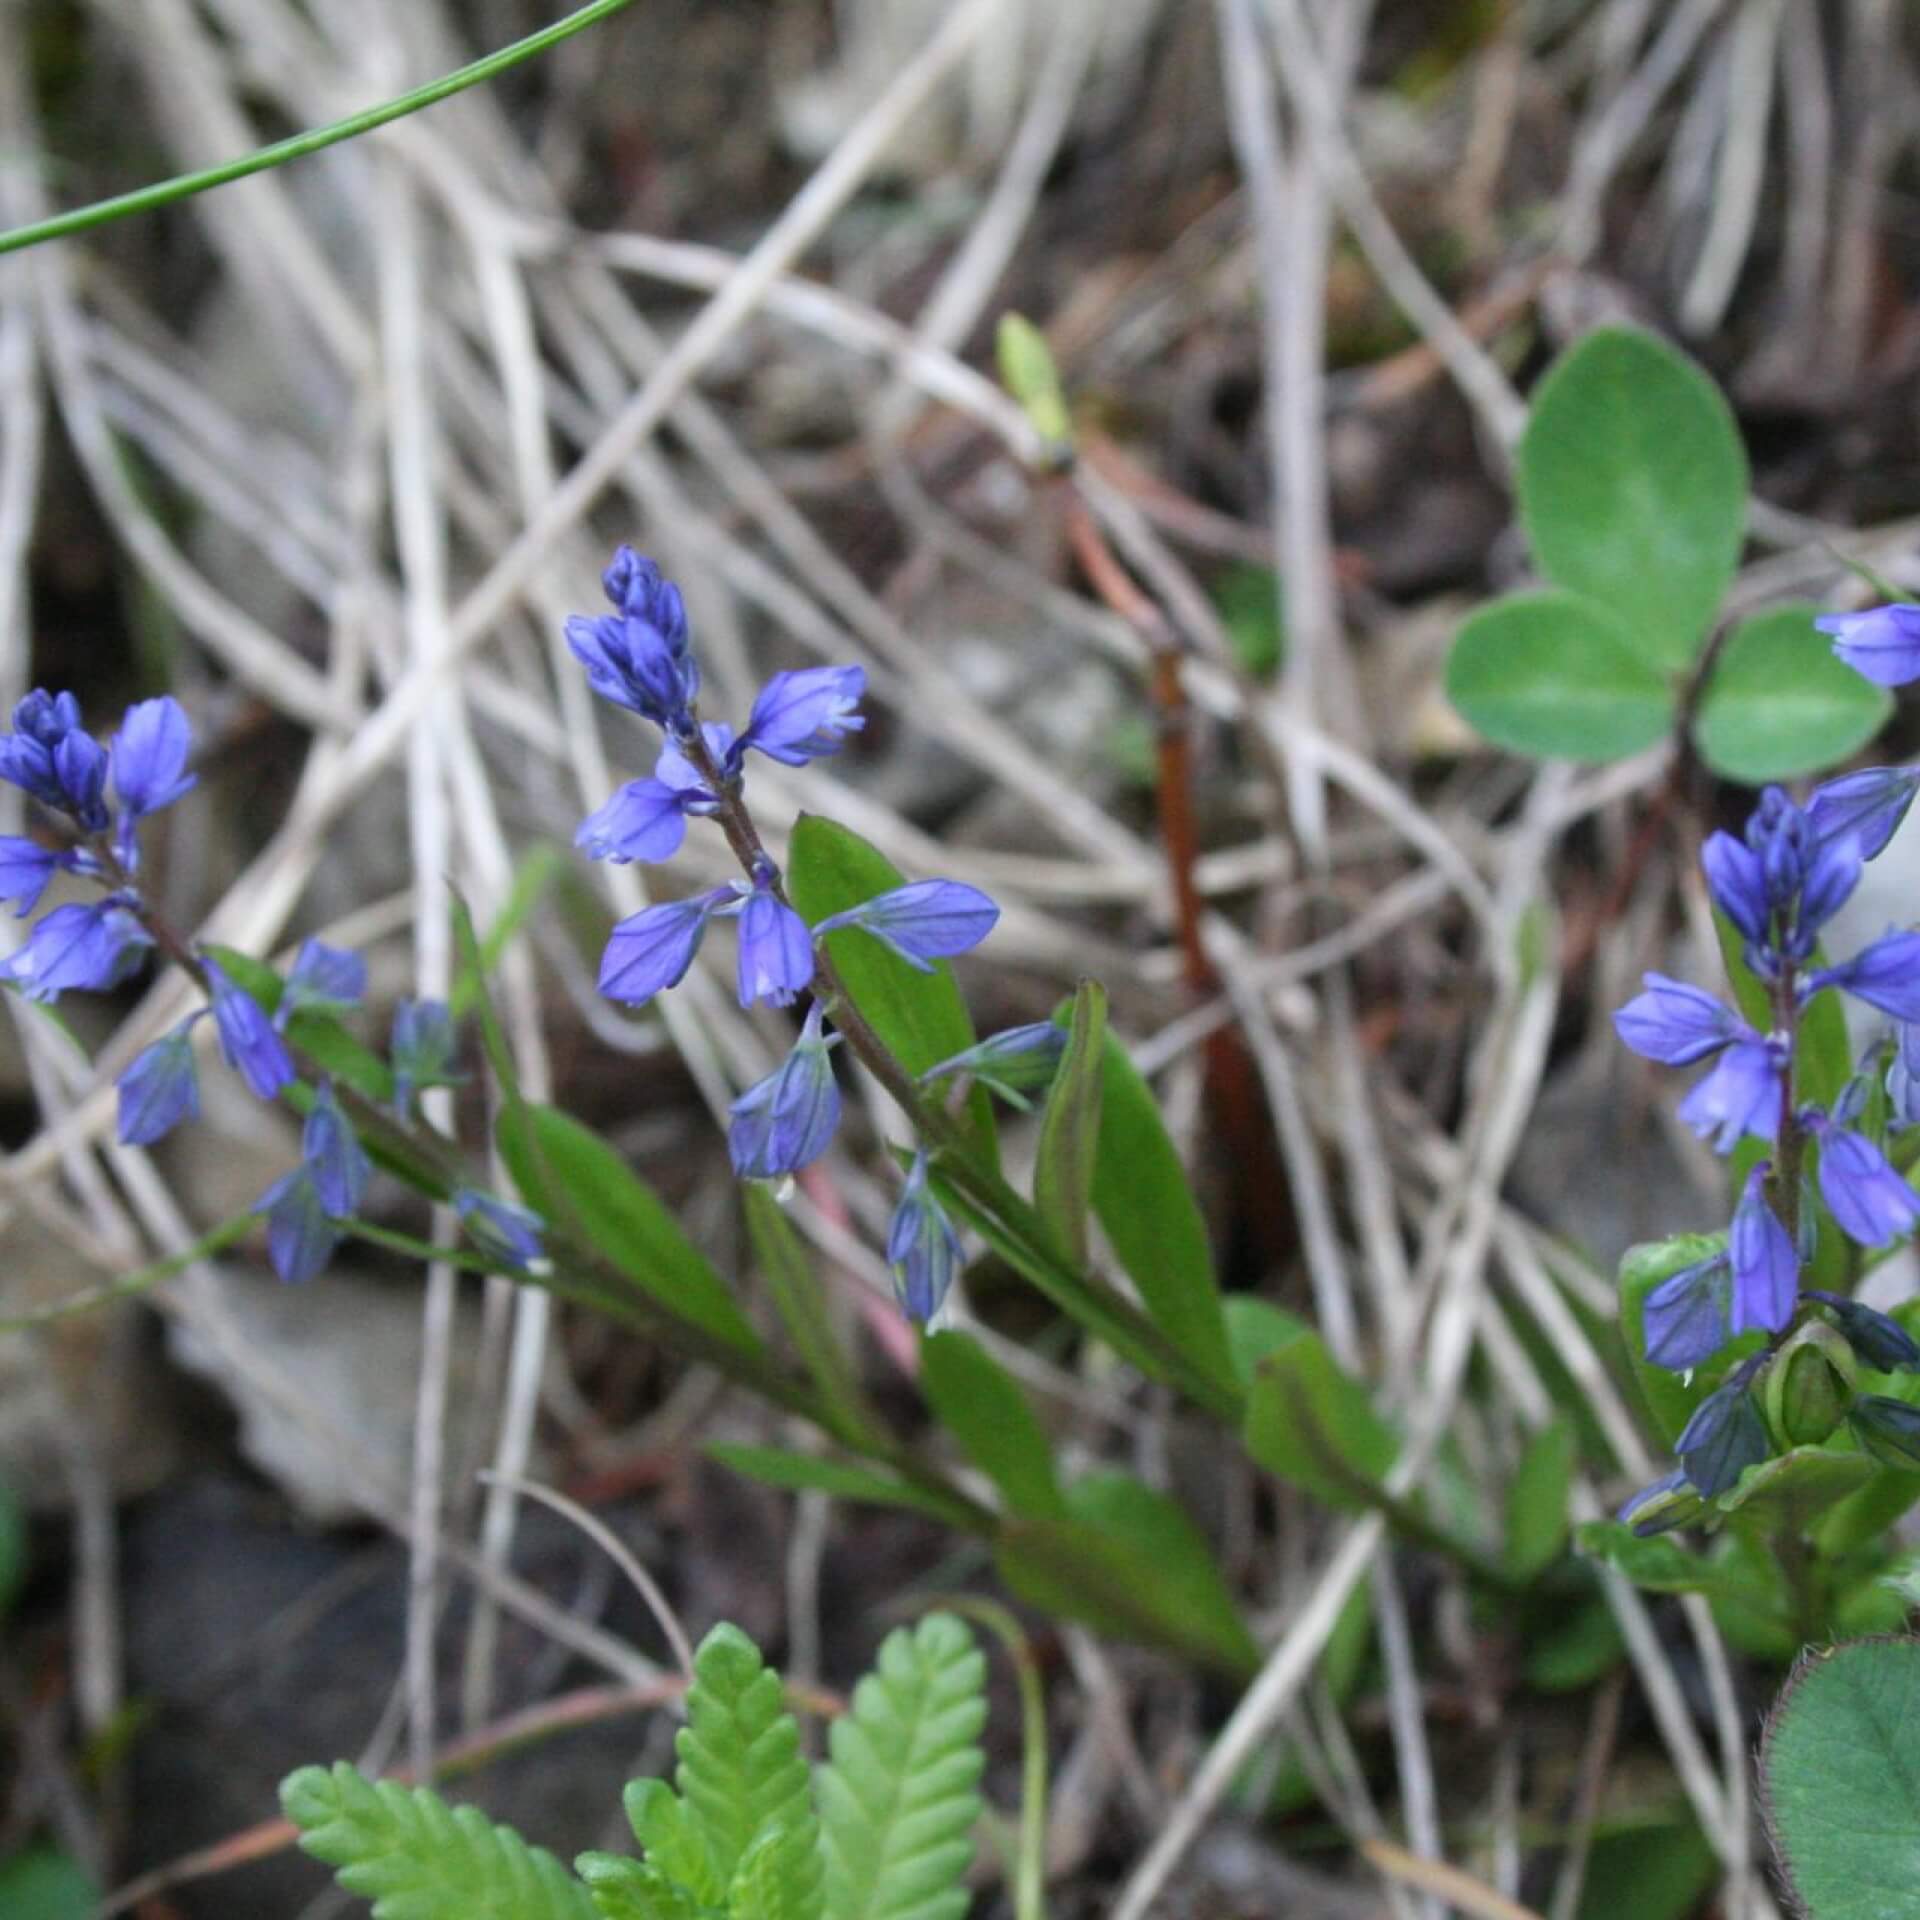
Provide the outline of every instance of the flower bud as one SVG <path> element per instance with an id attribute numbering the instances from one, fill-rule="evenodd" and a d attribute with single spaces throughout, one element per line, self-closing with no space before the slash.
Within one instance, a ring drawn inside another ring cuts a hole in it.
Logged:
<path id="1" fill-rule="evenodd" d="M 1785 1343 L 1767 1372 L 1763 1394 L 1768 1421 L 1785 1448 L 1823 1443 L 1839 1426 L 1853 1401 L 1857 1376 L 1856 1359 L 1846 1339 L 1830 1326 L 1811 1320 Z"/>

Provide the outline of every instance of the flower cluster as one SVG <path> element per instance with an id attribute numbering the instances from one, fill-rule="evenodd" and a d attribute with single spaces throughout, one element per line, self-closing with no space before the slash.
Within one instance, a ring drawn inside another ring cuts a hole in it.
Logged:
<path id="1" fill-rule="evenodd" d="M 762 850 L 742 798 L 750 755 L 757 753 L 792 768 L 835 753 L 866 724 L 858 709 L 866 678 L 859 666 L 828 666 L 776 674 L 756 696 L 743 731 L 698 716 L 700 677 L 681 594 L 653 562 L 622 546 L 602 578 L 611 614 L 569 618 L 565 635 L 597 694 L 657 724 L 666 736 L 650 777 L 628 782 L 580 825 L 575 844 L 591 858 L 616 862 L 662 862 L 680 851 L 690 818 L 719 818 L 745 865 L 745 877 L 640 911 L 615 925 L 602 956 L 598 987 L 608 998 L 637 1007 L 684 979 L 713 920 L 738 923 L 737 987 L 740 1004 L 791 1005 L 814 986 L 821 967 L 816 943 L 833 931 L 858 927 L 918 970 L 974 948 L 995 925 L 999 908 L 980 890 L 948 879 L 906 884 L 809 925 L 788 901 L 778 869 Z M 780 1181 L 819 1159 L 834 1138 L 842 1106 L 830 1054 L 842 1037 L 824 1026 L 832 1007 L 814 997 L 789 1054 L 774 1072 L 742 1093 L 732 1106 L 727 1142 L 740 1177 Z M 923 1322 L 937 1309 L 959 1264 L 959 1238 L 930 1188 L 923 1155 L 909 1175 L 889 1237 L 889 1251 L 906 1311 Z M 994 1060 L 947 1062 L 934 1072 L 966 1071 L 993 1085 Z"/>
<path id="2" fill-rule="evenodd" d="M 51 847 L 27 836 L 0 836 L 0 897 L 28 916 L 55 874 L 67 872 L 97 885 L 100 900 L 56 906 L 40 919 L 21 948 L 0 966 L 0 980 L 35 1001 L 51 1002 L 68 990 L 107 990 L 129 977 L 156 942 L 154 917 L 140 890 L 140 822 L 191 791 L 191 729 L 183 709 L 170 696 L 135 704 L 106 746 L 85 731 L 74 695 L 35 690 L 15 706 L 12 732 L 0 733 L 0 777 L 24 791 L 43 810 L 62 843 Z M 300 1078 L 285 1034 L 303 1010 L 339 1016 L 357 1009 L 366 991 L 364 958 L 308 939 L 278 992 L 272 1013 L 233 973 L 242 957 L 169 945 L 194 971 L 208 1002 L 138 1054 L 118 1078 L 118 1137 L 124 1145 L 150 1146 L 201 1111 L 193 1029 L 210 1014 L 222 1056 L 257 1098 L 271 1102 Z M 310 1097 L 299 1165 L 271 1186 L 254 1209 L 266 1218 L 270 1259 L 283 1280 L 310 1280 L 326 1266 L 363 1197 L 371 1166 L 333 1086 L 323 1076 Z M 444 1005 L 404 1002 L 396 1015 L 391 1055 L 396 1111 L 405 1122 L 419 1088 L 455 1083 L 451 1018 Z M 540 1221 L 487 1195 L 461 1190 L 454 1203 L 475 1243 L 497 1258 L 523 1267 L 539 1257 Z"/>
<path id="3" fill-rule="evenodd" d="M 1883 767 L 1823 784 L 1802 807 L 1777 787 L 1765 790 L 1741 837 L 1716 831 L 1703 847 L 1702 862 L 1713 903 L 1741 938 L 1743 961 L 1768 995 L 1771 1019 L 1764 1034 L 1708 992 L 1657 973 L 1645 975 L 1644 991 L 1614 1015 L 1618 1035 L 1636 1052 L 1667 1065 L 1713 1064 L 1680 1104 L 1680 1117 L 1724 1155 L 1750 1137 L 1771 1148 L 1745 1175 L 1721 1248 L 1662 1280 L 1643 1300 L 1645 1353 L 1653 1364 L 1690 1374 L 1742 1333 L 1764 1333 L 1771 1345 L 1738 1366 L 1700 1405 L 1676 1444 L 1681 1469 L 1637 1497 L 1627 1510 L 1643 1532 L 1683 1523 L 1769 1452 L 1768 1430 L 1753 1397 L 1796 1319 L 1836 1333 L 1868 1367 L 1920 1366 L 1920 1351 L 1895 1321 L 1839 1296 L 1801 1288 L 1802 1271 L 1814 1252 L 1815 1195 L 1843 1236 L 1863 1248 L 1885 1248 L 1920 1227 L 1920 1197 L 1886 1157 L 1884 1131 L 1920 1122 L 1920 933 L 1894 930 L 1837 966 L 1819 964 L 1818 937 L 1857 886 L 1863 865 L 1883 851 L 1920 788 L 1920 774 Z M 1850 993 L 1897 1023 L 1886 1073 L 1887 1042 L 1875 1042 L 1865 1066 L 1827 1107 L 1795 1099 L 1794 1056 L 1802 1013 L 1812 996 L 1829 988 Z M 1879 1416 L 1872 1398 L 1853 1401 L 1847 1415 L 1859 1432 Z"/>

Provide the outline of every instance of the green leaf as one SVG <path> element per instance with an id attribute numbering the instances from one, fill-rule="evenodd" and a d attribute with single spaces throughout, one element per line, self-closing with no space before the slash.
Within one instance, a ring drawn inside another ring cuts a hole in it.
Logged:
<path id="1" fill-rule="evenodd" d="M 1542 571 L 1549 579 L 1612 610 L 1643 659 L 1656 668 L 1679 669 L 1691 663 L 1739 562 L 1746 510 L 1748 467 L 1733 414 L 1714 382 L 1695 363 L 1648 332 L 1607 327 L 1589 334 L 1565 354 L 1536 388 L 1516 459 L 1520 515 Z"/>
<path id="2" fill-rule="evenodd" d="M 1474 612 L 1456 635 L 1446 668 L 1446 695 L 1465 720 L 1492 743 L 1535 757 L 1603 761 L 1625 757 L 1657 742 L 1673 723 L 1676 699 L 1666 678 L 1637 653 L 1626 627 L 1607 607 L 1569 592 L 1537 591 L 1510 595 Z"/>
<path id="3" fill-rule="evenodd" d="M 713 1910 L 651 1863 L 607 1853 L 589 1852 L 575 1856 L 575 1870 L 586 1884 L 602 1920 L 704 1920 Z"/>
<path id="4" fill-rule="evenodd" d="M 523 1100 L 511 1049 L 487 984 L 488 964 L 465 901 L 457 895 L 453 899 L 452 914 L 459 968 L 449 1004 L 472 1010 L 478 1017 L 484 1051 L 508 1108 L 519 1108 Z"/>
<path id="5" fill-rule="evenodd" d="M 1739 1567 L 1728 1563 L 1724 1557 L 1711 1559 L 1685 1548 L 1666 1534 L 1639 1539 L 1625 1523 L 1597 1520 L 1580 1525 L 1575 1536 L 1582 1552 L 1613 1565 L 1637 1586 L 1652 1592 L 1740 1595 L 1744 1588 Z"/>
<path id="6" fill-rule="evenodd" d="M 845 928 L 826 935 L 826 952 L 860 1012 L 910 1073 L 917 1075 L 974 1045 L 974 1029 L 948 963 L 936 962 L 932 973 L 922 973 L 862 928 Z M 876 849 L 858 835 L 822 817 L 801 814 L 790 841 L 787 883 L 794 905 L 810 926 L 904 884 L 903 875 Z M 994 1159 L 995 1127 L 987 1089 L 975 1086 L 963 1108 L 976 1143 Z"/>
<path id="7" fill-rule="evenodd" d="M 808 1769 L 800 1750 L 798 1726 L 786 1707 L 780 1676 L 767 1668 L 752 1641 L 738 1628 L 723 1622 L 710 1631 L 695 1654 L 694 1682 L 687 1696 L 688 1723 L 676 1737 L 676 1784 L 691 1826 L 702 1836 L 720 1878 L 729 1884 L 751 1846 L 774 1826 L 809 1838 L 793 1855 L 800 1873 L 810 1858 L 815 1886 L 820 1867 Z"/>
<path id="8" fill-rule="evenodd" d="M 1553 1422 L 1530 1438 L 1508 1490 L 1504 1557 L 1507 1568 L 1524 1581 L 1538 1576 L 1559 1557 L 1566 1544 L 1569 1529 L 1568 1506 L 1576 1460 L 1575 1436 L 1571 1424 L 1563 1420 Z"/>
<path id="9" fill-rule="evenodd" d="M 1258 1652 L 1203 1536 L 1181 1506 L 1126 1474 L 1102 1473 L 1085 1476 L 1067 1490 L 1068 1519 L 1016 1517 L 1004 1524 L 995 1554 L 1007 1586 L 1029 1603 L 1081 1621 L 1116 1637 L 1164 1647 L 1242 1678 L 1258 1667 Z"/>
<path id="10" fill-rule="evenodd" d="M 759 1353 L 760 1343 L 717 1273 L 688 1239 L 669 1210 L 606 1140 L 556 1108 L 523 1103 L 503 1107 L 496 1126 L 500 1152 L 529 1206 L 608 1259 L 649 1296 L 723 1343 L 748 1353 Z"/>
<path id="11" fill-rule="evenodd" d="M 1269 1354 L 1310 1330 L 1306 1320 L 1257 1296 L 1238 1292 L 1227 1295 L 1220 1304 L 1234 1373 L 1243 1387 L 1252 1387 L 1259 1363 Z"/>
<path id="12" fill-rule="evenodd" d="M 764 1484 L 789 1491 L 820 1491 L 841 1499 L 920 1512 L 962 1529 L 971 1523 L 965 1510 L 934 1493 L 851 1464 L 768 1447 L 731 1443 L 709 1443 L 705 1451 L 718 1462 Z"/>
<path id="13" fill-rule="evenodd" d="M 25 1583 L 27 1571 L 27 1531 L 24 1510 L 18 1498 L 4 1481 L 0 1481 L 0 1620 L 4 1620 Z"/>
<path id="14" fill-rule="evenodd" d="M 1915 1746 L 1920 1723 L 1920 1641 L 1890 1638 L 1860 1641 L 1804 1656 L 1771 1711 L 1761 1743 L 1761 1767 L 1775 1846 L 1798 1907 L 1819 1920 L 1913 1920 L 1920 1881 L 1920 1755 Z"/>
<path id="15" fill-rule="evenodd" d="M 1611 1608 L 1589 1575 L 1587 1588 L 1569 1600 L 1563 1597 L 1533 1624 L 1523 1638 L 1523 1677 L 1528 1687 L 1544 1692 L 1575 1692 L 1593 1685 L 1625 1657 L 1625 1644 Z"/>
<path id="16" fill-rule="evenodd" d="M 1276 671 L 1285 655 L 1284 594 L 1277 575 L 1266 567 L 1238 563 L 1224 571 L 1211 592 L 1230 643 L 1243 668 L 1256 678 L 1267 679 Z"/>
<path id="17" fill-rule="evenodd" d="M 1087 1218 L 1090 1206 L 1101 1114 L 1106 1030 L 1106 993 L 1097 983 L 1085 979 L 1079 983 L 1065 1024 L 1069 1037 L 1044 1107 L 1036 1158 L 1034 1201 L 1039 1214 L 1074 1264 L 1085 1265 L 1088 1247 Z"/>
<path id="18" fill-rule="evenodd" d="M 474 1011 L 484 991 L 484 983 L 499 964 L 505 950 L 542 900 L 551 883 L 566 870 L 568 856 L 553 842 L 541 841 L 528 848 L 514 867 L 507 896 L 483 937 L 469 950 L 462 951 L 462 970 L 449 995 L 449 1007 L 456 1019 Z M 468 911 L 456 895 L 456 914 L 466 916 Z"/>
<path id="19" fill-rule="evenodd" d="M 1021 1388 L 971 1336 L 955 1330 L 923 1336 L 921 1386 L 939 1419 L 999 1489 L 1013 1513 L 1045 1517 L 1065 1514 L 1068 1507 L 1056 1481 L 1048 1439 Z"/>
<path id="20" fill-rule="evenodd" d="M 970 1901 L 964 1882 L 973 1854 L 972 1832 L 982 1810 L 977 1785 L 985 1765 L 979 1738 L 985 1719 L 985 1664 L 966 1628 L 950 1614 L 931 1614 L 911 1628 L 896 1629 L 882 1645 L 874 1669 L 856 1688 L 849 1712 L 828 1727 L 829 1761 L 818 1771 L 817 1787 L 825 1863 L 826 1911 L 836 1920 L 962 1920 Z"/>
<path id="21" fill-rule="evenodd" d="M 332 1768 L 307 1767 L 291 1775 L 282 1783 L 281 1800 L 306 1852 L 335 1867 L 341 1887 L 372 1902 L 374 1920 L 597 1920 L 589 1892 L 547 1851 L 529 1846 L 512 1828 L 492 1823 L 474 1807 L 451 1808 L 431 1790 L 371 1781 L 343 1761 Z"/>
<path id="22" fill-rule="evenodd" d="M 1024 411 L 1037 433 L 1051 445 L 1066 447 L 1072 442 L 1072 422 L 1052 352 L 1042 332 L 1023 316 L 1010 310 L 1001 316 L 996 334 L 996 351 L 1002 382 Z"/>
<path id="23" fill-rule="evenodd" d="M 1119 1263 L 1132 1280 L 1151 1319 L 1189 1360 L 1224 1384 L 1235 1380 L 1205 1222 L 1151 1089 L 1117 1038 L 1109 1031 L 1101 1055 L 1102 1088 L 1092 1190 L 1093 1209 Z"/>
<path id="24" fill-rule="evenodd" d="M 806 1827 L 800 1833 L 778 1826 L 761 1833 L 746 1851 L 729 1888 L 727 1907 L 729 1920 L 821 1920 L 823 1867 L 819 1829 L 810 1812 Z"/>
<path id="25" fill-rule="evenodd" d="M 1721 1496 L 1717 1504 L 1723 1512 L 1771 1532 L 1783 1526 L 1802 1532 L 1813 1518 L 1864 1487 L 1878 1475 L 1875 1463 L 1861 1452 L 1833 1450 L 1821 1445 L 1803 1445 L 1747 1468 L 1733 1489 Z"/>
<path id="26" fill-rule="evenodd" d="M 645 1852 L 647 1865 L 659 1871 L 703 1905 L 716 1904 L 725 1898 L 726 1880 L 714 1856 L 705 1831 L 688 1806 L 663 1779 L 642 1779 L 631 1781 L 623 1791 L 623 1804 L 631 1829 Z"/>
<path id="27" fill-rule="evenodd" d="M 302 1008 L 289 1018 L 285 1034 L 290 1045 L 325 1073 L 377 1105 L 387 1105 L 393 1097 L 392 1073 L 386 1061 L 349 1031 L 337 1017 L 316 1009 Z"/>
<path id="28" fill-rule="evenodd" d="M 38 1846 L 0 1863 L 0 1912 L 9 1920 L 90 1920 L 99 1899 L 98 1892 L 82 1869 L 65 1855 Z"/>
<path id="29" fill-rule="evenodd" d="M 1367 1493 L 1379 1487 L 1399 1450 L 1395 1436 L 1374 1411 L 1365 1388 L 1337 1366 L 1317 1333 L 1304 1327 L 1268 1353 L 1257 1364 L 1249 1393 L 1244 1435 L 1246 1447 L 1257 1463 L 1336 1509 L 1357 1510 L 1373 1504 Z"/>
<path id="30" fill-rule="evenodd" d="M 1796 606 L 1770 610 L 1744 619 L 1730 634 L 1705 691 L 1694 727 L 1694 738 L 1707 765 L 1725 777 L 1755 785 L 1822 769 L 1849 756 L 1873 738 L 1892 711 L 1892 696 L 1837 659 L 1811 622 L 1817 609 Z"/>
<path id="31" fill-rule="evenodd" d="M 205 956 L 214 960 L 230 982 L 244 991 L 270 1014 L 276 1011 L 285 985 L 273 966 L 238 949 L 206 942 L 200 949 Z"/>
<path id="32" fill-rule="evenodd" d="M 811 1378 L 839 1420 L 841 1434 L 848 1438 L 869 1433 L 875 1425 L 852 1365 L 835 1338 L 834 1323 L 809 1250 L 766 1182 L 742 1181 L 740 1187 L 755 1258 L 780 1317 Z"/>
<path id="33" fill-rule="evenodd" d="M 1717 1853 L 1695 1823 L 1688 1821 L 1596 1835 L 1589 1858 L 1577 1920 L 1685 1920 L 1698 1913 L 1704 1896 L 1723 1871 Z"/>

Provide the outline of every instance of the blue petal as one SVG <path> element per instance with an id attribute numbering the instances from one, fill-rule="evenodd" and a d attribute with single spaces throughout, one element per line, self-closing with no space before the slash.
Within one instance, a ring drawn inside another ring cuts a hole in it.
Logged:
<path id="1" fill-rule="evenodd" d="M 878 938 L 894 952 L 922 971 L 932 971 L 932 960 L 968 951 L 986 937 L 1000 916 L 998 906 L 981 890 L 949 880 L 929 880 L 897 888 L 821 921 L 814 928 L 815 937 L 835 929 L 859 927 Z"/>
<path id="2" fill-rule="evenodd" d="M 213 1013 L 224 1056 L 230 1066 L 240 1073 L 256 1096 L 270 1101 L 297 1077 L 290 1054 L 269 1019 L 252 996 L 233 984 L 214 960 L 204 959 Z"/>
<path id="3" fill-rule="evenodd" d="M 1741 1035 L 1758 1039 L 1725 1005 L 1709 992 L 1656 972 L 1643 974 L 1644 991 L 1613 1014 L 1616 1031 L 1624 1043 L 1643 1056 L 1668 1065 L 1681 1066 L 1697 1063 Z"/>
<path id="4" fill-rule="evenodd" d="M 1798 1289 L 1799 1263 L 1793 1242 L 1765 1199 L 1763 1182 L 1769 1167 L 1763 1161 L 1750 1170 L 1732 1220 L 1728 1248 L 1732 1271 L 1731 1331 L 1736 1334 L 1754 1329 L 1775 1333 L 1792 1318 Z"/>
<path id="5" fill-rule="evenodd" d="M 796 1172 L 820 1157 L 831 1143 L 841 1113 L 841 1098 L 828 1053 L 840 1036 L 821 1037 L 821 1007 L 817 1001 L 810 1008 L 799 1039 L 776 1071 L 741 1094 L 732 1104 L 728 1138 L 730 1156 L 736 1173 L 742 1178 L 779 1179 Z"/>
<path id="6" fill-rule="evenodd" d="M 181 1121 L 197 1118 L 200 1110 L 197 1071 L 190 1038 L 191 1026 L 200 1016 L 198 1012 L 138 1054 L 118 1079 L 118 1139 L 125 1145 L 147 1146 L 159 1140 Z"/>
<path id="7" fill-rule="evenodd" d="M 328 1082 L 321 1082 L 303 1128 L 302 1155 L 323 1210 L 330 1218 L 345 1219 L 357 1213 L 370 1176 L 370 1163 Z"/>
<path id="8" fill-rule="evenodd" d="M 765 888 L 757 888 L 744 903 L 739 916 L 738 997 L 743 1008 L 763 999 L 774 1005 L 789 1005 L 813 980 L 816 965 L 811 935 L 800 916 Z"/>
<path id="9" fill-rule="evenodd" d="M 682 844 L 686 830 L 684 796 L 657 778 L 627 782 L 610 800 L 583 821 L 575 835 L 574 845 L 590 858 L 618 863 L 668 861 Z"/>
<path id="10" fill-rule="evenodd" d="M 334 1222 L 326 1214 L 309 1170 L 304 1164 L 275 1182 L 257 1204 L 255 1210 L 267 1219 L 269 1258 L 279 1278 L 288 1283 L 308 1282 L 325 1269 L 342 1237 Z"/>
<path id="11" fill-rule="evenodd" d="M 1881 686 L 1900 686 L 1920 677 L 1920 607 L 1899 602 L 1864 611 L 1816 618 L 1813 626 L 1832 637 L 1832 653 L 1867 679 Z"/>
<path id="12" fill-rule="evenodd" d="M 506 1265 L 525 1270 L 544 1258 L 543 1243 L 545 1222 L 533 1212 L 472 1189 L 462 1188 L 454 1194 L 454 1205 L 470 1236 L 481 1250 Z"/>
<path id="13" fill-rule="evenodd" d="M 197 783 L 185 770 L 191 747 L 191 729 L 184 711 L 175 699 L 165 696 L 129 707 L 110 749 L 114 790 L 123 808 L 136 817 L 160 810 L 184 795 Z"/>
<path id="14" fill-rule="evenodd" d="M 607 997 L 637 1007 L 684 978 L 699 948 L 712 912 L 732 895 L 720 889 L 706 895 L 650 907 L 616 924 L 604 951 L 598 979 L 599 990 Z"/>

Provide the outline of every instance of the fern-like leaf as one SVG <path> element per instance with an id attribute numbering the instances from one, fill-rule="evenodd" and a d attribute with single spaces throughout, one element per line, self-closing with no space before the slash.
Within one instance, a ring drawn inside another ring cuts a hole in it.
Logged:
<path id="1" fill-rule="evenodd" d="M 728 1886 L 751 1844 L 770 1829 L 780 1826 L 792 1837 L 791 1868 L 797 1874 L 795 1920 L 818 1920 L 822 1871 L 808 1769 L 800 1750 L 798 1726 L 785 1706 L 781 1679 L 765 1666 L 755 1644 L 737 1628 L 723 1622 L 709 1633 L 696 1653 L 693 1684 L 687 1698 L 688 1725 L 678 1733 L 676 1783 L 690 1821 L 704 1839 L 715 1869 Z"/>
<path id="2" fill-rule="evenodd" d="M 704 1903 L 654 1863 L 637 1861 L 625 1856 L 591 1852 L 579 1855 L 574 1864 L 603 1920 L 702 1920 L 721 1911 Z"/>
<path id="3" fill-rule="evenodd" d="M 630 1782 L 622 1795 L 629 1822 L 650 1863 L 691 1894 L 703 1906 L 718 1907 L 724 1903 L 727 1882 L 718 1869 L 703 1828 L 694 1820 L 687 1806 L 663 1780 L 643 1779 Z"/>
<path id="4" fill-rule="evenodd" d="M 829 1728 L 830 1761 L 817 1776 L 826 1869 L 826 1907 L 833 1920 L 961 1920 L 969 1902 L 963 1883 L 973 1853 L 972 1830 L 982 1810 L 977 1785 L 985 1763 L 978 1739 L 985 1719 L 984 1664 L 966 1627 L 953 1616 L 934 1614 L 911 1629 L 898 1629 L 883 1643 L 874 1671 L 857 1685 L 850 1712 Z"/>
<path id="5" fill-rule="evenodd" d="M 728 1899 L 728 1920 L 820 1920 L 822 1909 L 822 1872 L 818 1828 L 811 1820 L 801 1833 L 778 1827 L 766 1829 L 752 1842 L 735 1872 Z"/>
<path id="6" fill-rule="evenodd" d="M 300 1831 L 303 1849 L 334 1867 L 343 1889 L 372 1901 L 374 1920 L 600 1920 L 586 1889 L 547 1851 L 529 1846 L 512 1828 L 492 1823 L 476 1807 L 453 1808 L 427 1789 L 370 1781 L 343 1761 L 330 1769 L 309 1766 L 289 1776 L 280 1789 L 283 1808 Z"/>

